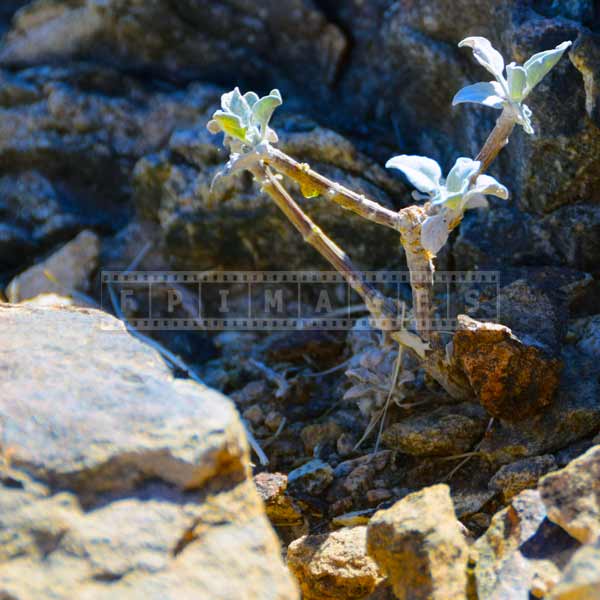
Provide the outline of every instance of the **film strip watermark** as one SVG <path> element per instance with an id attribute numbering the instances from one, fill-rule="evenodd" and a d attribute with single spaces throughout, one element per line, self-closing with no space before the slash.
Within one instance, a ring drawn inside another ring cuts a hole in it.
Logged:
<path id="1" fill-rule="evenodd" d="M 104 310 L 116 313 L 126 319 L 129 325 L 141 331 L 243 331 L 322 330 L 340 331 L 353 329 L 411 329 L 414 325 L 407 316 L 411 300 L 410 284 L 432 278 L 430 273 L 411 273 L 407 271 L 358 272 L 357 277 L 396 302 L 398 312 L 395 319 L 373 319 L 357 294 L 337 271 L 101 271 L 101 303 Z M 499 314 L 500 273 L 496 271 L 437 271 L 433 276 L 436 315 L 429 323 L 431 330 L 448 331 L 456 330 L 458 314 L 474 312 L 481 303 L 497 302 L 495 316 Z M 488 320 L 494 320 L 494 315 L 488 315 Z"/>

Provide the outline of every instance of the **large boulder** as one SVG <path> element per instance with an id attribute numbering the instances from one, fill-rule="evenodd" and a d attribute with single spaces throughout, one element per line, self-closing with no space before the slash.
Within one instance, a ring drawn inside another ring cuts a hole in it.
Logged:
<path id="1" fill-rule="evenodd" d="M 265 516 L 263 506 L 249 477 L 249 457 L 243 427 L 232 404 L 220 394 L 194 382 L 174 379 L 156 351 L 131 337 L 119 321 L 99 311 L 73 308 L 43 308 L 27 305 L 0 305 L 1 377 L 0 396 L 4 464 L 0 489 L 2 549 L 0 563 L 0 595 L 27 600 L 50 594 L 56 598 L 216 598 L 297 598 L 295 589 L 281 562 L 278 544 Z"/>

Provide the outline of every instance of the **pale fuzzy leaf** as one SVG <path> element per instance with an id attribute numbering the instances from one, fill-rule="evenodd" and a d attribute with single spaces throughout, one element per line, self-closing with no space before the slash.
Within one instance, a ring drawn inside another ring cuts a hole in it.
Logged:
<path id="1" fill-rule="evenodd" d="M 221 132 L 222 131 L 221 127 L 217 121 L 213 119 L 207 123 L 207 128 L 209 132 L 213 134 L 217 134 Z"/>
<path id="2" fill-rule="evenodd" d="M 230 92 L 222 95 L 222 107 L 224 111 L 238 116 L 242 122 L 243 125 L 248 125 L 252 113 L 247 101 L 242 95 L 238 87 Z"/>
<path id="3" fill-rule="evenodd" d="M 254 105 L 259 99 L 259 97 L 255 92 L 249 91 L 243 95 L 244 98 L 250 107 L 251 109 Z"/>
<path id="4" fill-rule="evenodd" d="M 281 96 L 277 90 L 273 90 L 277 93 L 260 98 L 254 105 L 252 109 L 252 113 L 256 124 L 260 126 L 261 133 L 266 134 L 266 129 L 269 122 L 275 109 L 282 104 Z"/>
<path id="5" fill-rule="evenodd" d="M 403 172 L 412 185 L 417 188 L 420 192 L 429 193 L 437 191 L 441 175 L 441 169 L 437 162 L 429 158 L 420 156 L 399 155 L 388 160 L 386 164 L 386 168 L 395 168 Z"/>
<path id="6" fill-rule="evenodd" d="M 472 190 L 467 193 L 467 195 L 475 193 L 487 195 L 493 195 L 505 200 L 508 199 L 509 195 L 508 189 L 494 178 L 486 174 L 478 176 Z"/>
<path id="7" fill-rule="evenodd" d="M 246 141 L 246 137 L 247 129 L 242 124 L 240 119 L 237 115 L 228 113 L 221 111 L 217 111 L 213 116 L 213 120 L 217 122 L 222 130 L 228 135 L 242 141 Z"/>
<path id="8" fill-rule="evenodd" d="M 565 41 L 557 46 L 553 49 L 534 54 L 529 60 L 524 63 L 524 67 L 527 75 L 527 93 L 529 93 L 542 79 L 558 62 L 564 53 L 571 45 L 572 41 Z"/>
<path id="9" fill-rule="evenodd" d="M 465 190 L 469 183 L 469 179 L 479 170 L 481 163 L 466 157 L 459 157 L 450 171 L 446 180 L 446 189 L 451 193 L 463 191 Z"/>
<path id="10" fill-rule="evenodd" d="M 430 216 L 423 222 L 421 230 L 421 244 L 429 253 L 435 256 L 445 244 L 449 236 L 448 223 L 446 218 L 442 212 L 438 214 Z"/>
<path id="11" fill-rule="evenodd" d="M 501 109 L 505 103 L 504 92 L 499 82 L 481 82 L 467 86 L 459 91 L 454 97 L 452 102 L 452 106 L 463 103 L 475 103 L 490 107 L 497 109 Z"/>
<path id="12" fill-rule="evenodd" d="M 464 210 L 467 210 L 481 208 L 489 208 L 489 204 L 486 198 L 483 194 L 477 193 L 474 193 L 467 195 L 465 204 L 464 205 Z"/>
<path id="13" fill-rule="evenodd" d="M 497 78 L 501 78 L 504 68 L 504 61 L 502 56 L 492 45 L 488 39 L 479 36 L 464 38 L 458 45 L 460 47 L 468 46 L 472 49 L 475 59 L 485 68 Z"/>
<path id="14" fill-rule="evenodd" d="M 515 64 L 517 63 L 510 63 L 506 68 L 509 92 L 512 100 L 519 102 L 524 99 L 527 82 L 527 75 L 524 68 Z"/>
<path id="15" fill-rule="evenodd" d="M 413 350 L 417 355 L 423 359 L 426 357 L 426 353 L 430 348 L 429 343 L 425 342 L 417 335 L 406 330 L 392 332 L 391 337 L 400 344 Z"/>

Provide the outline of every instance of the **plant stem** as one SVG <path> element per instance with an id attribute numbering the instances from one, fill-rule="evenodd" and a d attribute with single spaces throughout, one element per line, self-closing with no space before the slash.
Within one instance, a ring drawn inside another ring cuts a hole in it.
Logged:
<path id="1" fill-rule="evenodd" d="M 345 279 L 352 288 L 360 295 L 373 318 L 380 320 L 391 320 L 396 318 L 396 312 L 392 302 L 377 290 L 364 281 L 346 253 L 331 240 L 324 233 L 303 211 L 284 188 L 268 167 L 258 166 L 252 170 L 254 176 L 262 185 L 263 189 L 273 200 L 302 236 L 304 240 L 319 252 Z"/>
<path id="2" fill-rule="evenodd" d="M 268 152 L 264 157 L 264 161 L 281 173 L 289 177 L 298 183 L 303 191 L 309 191 L 326 197 L 342 207 L 358 214 L 371 221 L 397 230 L 400 225 L 400 219 L 399 213 L 384 207 L 376 202 L 341 185 L 325 177 L 313 170 L 305 164 L 300 163 L 276 148 L 270 147 Z"/>
<path id="3" fill-rule="evenodd" d="M 495 125 L 475 159 L 476 161 L 480 161 L 481 165 L 479 171 L 473 176 L 472 181 L 479 175 L 486 171 L 502 149 L 507 145 L 510 136 L 516 124 L 516 119 L 514 110 L 508 107 L 505 107 L 497 120 Z"/>

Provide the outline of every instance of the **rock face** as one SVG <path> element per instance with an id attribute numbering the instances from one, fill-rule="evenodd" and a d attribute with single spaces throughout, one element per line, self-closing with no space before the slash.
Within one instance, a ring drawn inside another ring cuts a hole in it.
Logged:
<path id="1" fill-rule="evenodd" d="M 398 600 L 410 599 L 457 600 L 466 599 L 468 547 L 455 516 L 448 486 L 436 485 L 407 496 L 388 509 L 377 512 L 369 522 L 367 533 L 367 547 L 368 553 L 387 577 Z"/>
<path id="2" fill-rule="evenodd" d="M 220 394 L 190 381 L 175 380 L 154 350 L 133 339 L 114 318 L 94 310 L 5 305 L 0 307 L 2 372 L 0 410 L 3 427 L 3 451 L 10 463 L 3 474 L 0 496 L 3 544 L 0 565 L 1 594 L 28 600 L 50 593 L 57 598 L 161 597 L 260 598 L 296 598 L 295 590 L 279 559 L 279 548 L 249 475 L 249 457 L 242 426 L 232 405 Z"/>
<path id="3" fill-rule="evenodd" d="M 594 446 L 581 456 L 571 462 L 563 469 L 547 475 L 540 481 L 539 489 L 550 519 L 559 525 L 573 537 L 583 543 L 591 543 L 600 537 L 600 446 Z"/>
<path id="4" fill-rule="evenodd" d="M 361 526 L 344 528 L 327 534 L 302 537 L 289 545 L 287 558 L 289 568 L 297 579 L 301 588 L 304 600 L 365 600 L 384 578 L 373 559 L 366 555 L 366 547 L 367 527 Z"/>
<path id="5" fill-rule="evenodd" d="M 530 488 L 535 488 L 540 477 L 557 467 L 556 461 L 552 455 L 545 455 L 516 461 L 508 465 L 504 465 L 490 480 L 489 487 L 494 490 L 502 492 L 504 502 L 508 502 L 515 496 L 525 489 Z"/>
<path id="6" fill-rule="evenodd" d="M 559 382 L 560 362 L 554 359 L 547 359 L 537 347 L 523 343 L 507 327 L 490 323 L 482 323 L 461 314 L 459 318 L 459 329 L 453 337 L 453 358 L 464 372 L 478 399 L 490 414 L 505 421 L 518 421 L 541 412 L 550 405 Z"/>

